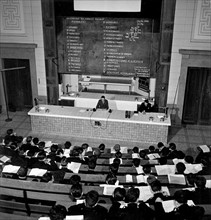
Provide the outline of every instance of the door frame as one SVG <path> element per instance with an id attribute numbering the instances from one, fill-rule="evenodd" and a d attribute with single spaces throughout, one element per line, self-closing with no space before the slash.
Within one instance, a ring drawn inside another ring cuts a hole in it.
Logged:
<path id="1" fill-rule="evenodd" d="M 0 55 L 0 69 L 2 69 L 4 68 L 3 63 L 3 59 L 29 59 L 30 71 L 31 84 L 32 94 L 32 100 L 34 100 L 34 98 L 38 97 L 38 91 L 37 78 L 36 67 L 35 52 L 35 48 L 37 48 L 37 44 L 19 43 L 0 43 L 1 52 Z M 0 77 L 0 93 L 2 94 L 0 97 L 0 105 L 1 103 L 4 110 L 6 107 L 3 88 L 2 83 L 2 77 Z"/>
<path id="2" fill-rule="evenodd" d="M 182 54 L 181 68 L 180 73 L 178 87 L 177 103 L 178 113 L 178 117 L 176 117 L 176 119 L 175 123 L 181 125 L 182 121 L 183 112 L 185 95 L 186 87 L 186 83 L 187 77 L 188 67 L 211 68 L 211 61 L 210 63 L 211 57 L 211 51 L 201 50 L 195 50 L 181 49 L 180 48 L 179 53 Z"/>

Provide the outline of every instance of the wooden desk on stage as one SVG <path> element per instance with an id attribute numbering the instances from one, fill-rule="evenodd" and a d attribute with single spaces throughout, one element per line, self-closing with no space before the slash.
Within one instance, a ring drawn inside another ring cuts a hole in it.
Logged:
<path id="1" fill-rule="evenodd" d="M 111 114 L 107 111 L 101 110 L 95 112 L 91 111 L 87 111 L 86 109 L 73 107 L 52 106 L 50 105 L 43 105 L 39 112 L 35 111 L 35 107 L 28 112 L 31 117 L 31 123 L 32 131 L 42 133 L 56 134 L 69 135 L 75 137 L 82 137 L 102 139 L 117 140 L 143 143 L 156 144 L 160 141 L 167 144 L 168 128 L 171 125 L 169 117 L 163 121 L 162 121 L 157 117 L 163 114 L 161 113 L 149 113 L 136 115 L 132 115 L 131 118 L 125 118 L 125 111 L 113 110 Z M 149 121 L 149 117 L 153 117 L 155 119 L 153 121 Z M 49 111 L 45 112 L 47 108 Z"/>

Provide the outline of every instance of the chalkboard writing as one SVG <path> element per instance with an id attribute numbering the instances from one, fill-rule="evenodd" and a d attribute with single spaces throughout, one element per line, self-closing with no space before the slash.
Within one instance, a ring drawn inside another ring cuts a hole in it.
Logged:
<path id="1" fill-rule="evenodd" d="M 67 73 L 74 74 L 98 75 L 111 76 L 137 76 L 150 77 L 150 62 L 152 39 L 152 21 L 147 19 L 127 18 L 105 18 L 75 17 L 69 17 L 64 19 L 65 28 L 64 29 L 65 33 L 66 50 L 64 56 L 64 63 Z"/>

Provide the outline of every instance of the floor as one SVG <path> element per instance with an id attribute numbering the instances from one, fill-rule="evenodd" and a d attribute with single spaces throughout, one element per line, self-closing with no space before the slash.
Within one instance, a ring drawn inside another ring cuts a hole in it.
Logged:
<path id="1" fill-rule="evenodd" d="M 27 114 L 27 111 L 17 111 L 15 112 L 9 112 L 9 117 L 13 120 L 9 122 L 4 121 L 8 118 L 8 115 L 4 112 L 0 114 L 0 138 L 4 137 L 7 129 L 12 128 L 17 135 L 22 136 L 30 136 L 37 137 L 41 140 L 47 141 L 50 140 L 55 143 L 63 143 L 68 140 L 74 145 L 80 145 L 86 141 L 91 147 L 99 146 L 99 144 L 103 142 L 107 147 L 112 147 L 118 142 L 113 140 L 106 140 L 78 138 L 68 136 L 54 135 L 50 135 L 39 133 L 40 134 L 31 132 L 30 118 Z M 180 127 L 174 125 L 169 128 L 168 143 L 172 142 L 176 143 L 178 149 L 182 150 L 187 154 L 191 155 L 195 157 L 197 153 L 196 147 L 199 145 L 211 145 L 211 126 L 206 126 L 188 125 Z M 146 144 L 142 143 L 128 142 L 118 141 L 121 146 L 130 147 L 139 146 L 143 148 L 147 146 Z"/>

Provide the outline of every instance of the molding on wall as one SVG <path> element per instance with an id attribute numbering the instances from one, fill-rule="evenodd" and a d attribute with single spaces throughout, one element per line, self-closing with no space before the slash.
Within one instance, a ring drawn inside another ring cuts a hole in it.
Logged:
<path id="1" fill-rule="evenodd" d="M 200 55 L 211 56 L 211 51 L 205 50 L 195 50 L 183 49 L 179 49 L 179 53 L 183 55 Z"/>
<path id="2" fill-rule="evenodd" d="M 1 34 L 18 34 L 22 35 L 25 34 L 24 16 L 23 5 L 23 1 L 21 0 L 1 0 L 0 3 L 0 30 Z"/>
<path id="3" fill-rule="evenodd" d="M 37 44 L 23 43 L 0 43 L 0 48 L 9 48 L 24 49 L 22 48 L 32 49 L 37 48 Z"/>
<path id="4" fill-rule="evenodd" d="M 209 0 L 197 0 L 195 3 L 194 18 L 192 28 L 192 36 L 191 41 L 202 42 L 211 42 L 211 1 Z"/>

